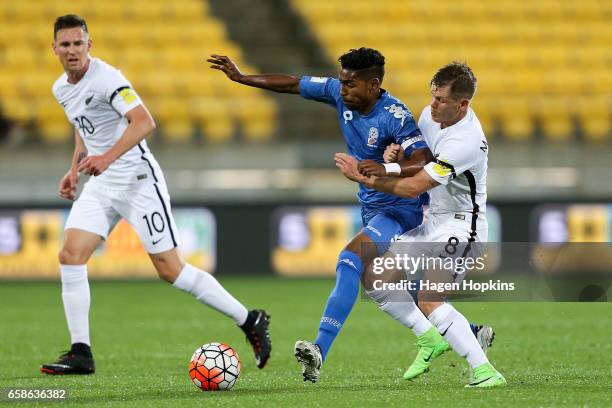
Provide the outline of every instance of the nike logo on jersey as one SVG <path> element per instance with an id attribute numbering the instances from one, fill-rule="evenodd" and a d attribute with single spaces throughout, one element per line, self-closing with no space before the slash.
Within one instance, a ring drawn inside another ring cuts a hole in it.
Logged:
<path id="1" fill-rule="evenodd" d="M 152 243 L 154 245 L 155 245 L 164 239 L 166 237 L 163 237 L 157 240 L 153 240 Z"/>
<path id="2" fill-rule="evenodd" d="M 89 104 L 92 100 L 94 96 L 95 95 L 92 95 L 85 100 L 85 105 L 89 105 Z"/>

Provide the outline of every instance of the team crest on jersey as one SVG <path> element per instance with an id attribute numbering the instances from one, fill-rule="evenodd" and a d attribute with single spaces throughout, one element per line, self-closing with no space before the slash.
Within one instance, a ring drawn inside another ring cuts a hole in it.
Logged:
<path id="1" fill-rule="evenodd" d="M 406 109 L 405 109 L 400 105 L 393 104 L 390 106 L 384 108 L 389 111 L 389 113 L 393 114 L 394 118 L 401 120 L 401 124 L 403 127 L 404 123 L 404 119 L 412 117 L 411 113 Z"/>
<path id="2" fill-rule="evenodd" d="M 374 127 L 370 127 L 368 135 L 367 144 L 370 147 L 376 147 L 378 141 L 379 133 L 378 129 Z"/>

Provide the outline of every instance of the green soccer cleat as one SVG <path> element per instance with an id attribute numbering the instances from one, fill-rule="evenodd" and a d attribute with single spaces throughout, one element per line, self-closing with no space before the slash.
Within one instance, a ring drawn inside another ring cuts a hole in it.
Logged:
<path id="1" fill-rule="evenodd" d="M 415 359 L 411 365 L 404 374 L 403 378 L 407 380 L 413 379 L 429 370 L 432 360 L 441 355 L 450 348 L 449 344 L 444 340 L 435 327 L 432 327 L 422 335 L 417 337 L 417 344 L 419 350 Z"/>
<path id="2" fill-rule="evenodd" d="M 475 368 L 473 372 L 474 378 L 466 387 L 471 388 L 481 388 L 494 387 L 505 386 L 507 383 L 505 379 L 502 374 L 497 371 L 491 364 L 487 362 Z"/>

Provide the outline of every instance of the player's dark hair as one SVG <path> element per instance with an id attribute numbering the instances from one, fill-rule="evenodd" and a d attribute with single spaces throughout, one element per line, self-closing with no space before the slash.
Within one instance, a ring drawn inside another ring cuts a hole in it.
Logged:
<path id="1" fill-rule="evenodd" d="M 437 87 L 442 87 L 450 84 L 450 94 L 455 100 L 464 99 L 464 98 L 470 100 L 475 94 L 477 84 L 477 80 L 469 66 L 464 63 L 453 61 L 437 71 L 431 81 L 431 85 L 435 85 Z"/>
<path id="2" fill-rule="evenodd" d="M 85 33 L 88 33 L 88 28 L 85 19 L 77 15 L 73 14 L 70 14 L 58 17 L 57 18 L 54 24 L 54 39 L 58 31 L 62 29 L 79 27 L 82 28 Z"/>
<path id="3" fill-rule="evenodd" d="M 340 56 L 338 60 L 340 63 L 343 69 L 354 71 L 362 71 L 371 75 L 369 77 L 377 77 L 382 81 L 384 74 L 385 57 L 380 52 L 374 49 L 363 47 L 356 49 L 351 49 L 346 53 Z"/>

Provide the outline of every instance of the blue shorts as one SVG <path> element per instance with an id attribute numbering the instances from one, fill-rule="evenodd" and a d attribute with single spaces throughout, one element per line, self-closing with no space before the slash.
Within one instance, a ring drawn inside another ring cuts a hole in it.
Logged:
<path id="1" fill-rule="evenodd" d="M 361 213 L 364 233 L 377 244 L 378 252 L 379 255 L 385 252 L 394 240 L 405 232 L 410 230 L 420 225 L 423 219 L 422 207 L 411 207 L 403 206 L 391 207 L 369 209 L 362 207 Z"/>

